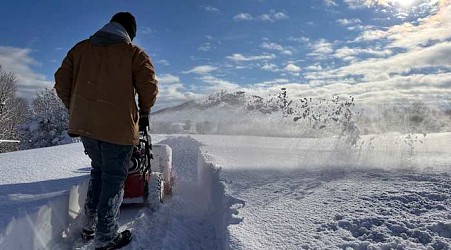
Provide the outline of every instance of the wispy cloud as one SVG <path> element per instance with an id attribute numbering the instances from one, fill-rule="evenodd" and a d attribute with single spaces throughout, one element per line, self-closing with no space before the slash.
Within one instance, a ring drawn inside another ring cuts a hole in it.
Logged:
<path id="1" fill-rule="evenodd" d="M 213 44 L 210 42 L 205 42 L 201 44 L 198 48 L 199 51 L 209 51 L 213 49 Z"/>
<path id="2" fill-rule="evenodd" d="M 337 22 L 338 23 L 343 26 L 347 26 L 354 25 L 362 23 L 362 21 L 361 20 L 357 18 L 352 18 L 354 19 L 338 19 Z"/>
<path id="3" fill-rule="evenodd" d="M 310 65 L 306 67 L 305 66 L 305 70 L 310 71 L 319 71 L 323 70 L 323 68 L 321 64 L 317 63 L 316 64 Z"/>
<path id="4" fill-rule="evenodd" d="M 236 90 L 240 88 L 238 84 L 222 79 L 210 75 L 206 75 L 199 78 L 199 79 L 205 83 L 206 83 L 210 86 L 208 88 L 210 92 L 215 92 L 223 90 L 227 90 L 231 91 Z"/>
<path id="5" fill-rule="evenodd" d="M 139 26 L 138 33 L 146 35 L 150 35 L 150 34 L 154 33 L 154 29 L 153 31 L 150 27 L 144 26 L 140 27 Z"/>
<path id="6" fill-rule="evenodd" d="M 279 71 L 278 66 L 276 64 L 272 63 L 265 63 L 259 67 L 263 70 L 272 72 L 276 72 Z"/>
<path id="7" fill-rule="evenodd" d="M 288 41 L 291 41 L 300 43 L 305 44 L 309 42 L 310 40 L 310 38 L 306 37 L 302 36 L 304 37 L 290 37 L 289 36 Z"/>
<path id="8" fill-rule="evenodd" d="M 323 1 L 325 5 L 330 7 L 333 6 L 337 6 L 338 4 L 334 1 L 336 0 L 323 0 Z"/>
<path id="9" fill-rule="evenodd" d="M 275 43 L 268 42 L 264 42 L 259 46 L 262 48 L 268 50 L 274 50 L 280 52 L 282 54 L 286 55 L 290 55 L 294 54 L 290 50 L 279 44 Z"/>
<path id="10" fill-rule="evenodd" d="M 383 30 L 370 28 L 368 29 L 363 31 L 360 36 L 359 36 L 353 41 L 355 42 L 368 41 L 372 41 L 376 40 L 383 39 L 387 38 L 387 32 Z"/>
<path id="11" fill-rule="evenodd" d="M 268 54 L 253 56 L 245 56 L 239 53 L 235 53 L 235 54 L 225 57 L 228 59 L 232 61 L 239 62 L 259 61 L 266 60 L 270 60 L 275 58 L 277 57 L 273 54 Z"/>
<path id="12" fill-rule="evenodd" d="M 306 55 L 320 59 L 324 59 L 334 52 L 333 45 L 333 44 L 324 39 L 321 39 L 317 41 L 309 45 L 311 46 L 312 52 L 311 52 Z"/>
<path id="13" fill-rule="evenodd" d="M 355 9 L 364 8 L 369 6 L 372 4 L 366 0 L 344 0 L 344 2 L 350 7 L 348 8 Z"/>
<path id="14" fill-rule="evenodd" d="M 203 75 L 207 74 L 213 71 L 217 70 L 217 67 L 209 65 L 200 65 L 202 66 L 197 66 L 192 69 L 188 71 L 182 73 L 193 73 Z"/>
<path id="15" fill-rule="evenodd" d="M 211 6 L 201 6 L 201 9 L 202 7 L 205 11 L 210 12 L 219 12 L 219 9 L 215 7 Z"/>
<path id="16" fill-rule="evenodd" d="M 236 15 L 233 18 L 234 21 L 250 21 L 254 19 L 254 18 L 251 14 L 247 13 L 240 13 Z"/>
<path id="17" fill-rule="evenodd" d="M 260 15 L 254 16 L 252 14 L 248 13 L 240 13 L 234 16 L 233 20 L 238 22 L 241 21 L 253 21 L 270 22 L 274 22 L 286 19 L 289 19 L 289 16 L 284 12 L 276 11 L 272 10 L 268 13 L 265 13 Z"/>
<path id="18" fill-rule="evenodd" d="M 180 83 L 180 78 L 177 76 L 170 74 L 165 74 L 161 75 L 157 75 L 157 79 L 160 85 L 161 84 L 175 84 Z"/>
<path id="19" fill-rule="evenodd" d="M 170 64 L 168 60 L 163 60 L 165 59 L 156 61 L 156 63 L 167 66 L 171 65 Z"/>
<path id="20" fill-rule="evenodd" d="M 392 55 L 393 53 L 391 50 L 387 49 L 376 49 L 368 47 L 369 48 L 359 48 L 361 47 L 350 48 L 345 46 L 336 50 L 334 56 L 341 59 L 345 61 L 353 61 L 360 60 L 360 56 L 365 55 L 363 56 L 382 57 L 386 57 Z"/>

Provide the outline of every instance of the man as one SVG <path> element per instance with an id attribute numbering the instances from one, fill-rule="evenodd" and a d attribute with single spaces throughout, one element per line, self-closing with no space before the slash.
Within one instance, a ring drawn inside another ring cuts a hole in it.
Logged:
<path id="1" fill-rule="evenodd" d="M 158 89 L 153 66 L 150 58 L 143 50 L 131 43 L 136 34 L 136 22 L 134 16 L 127 12 L 121 12 L 114 15 L 110 22 L 88 39 L 78 43 L 69 51 L 62 64 L 55 74 L 55 87 L 57 94 L 69 111 L 69 126 L 68 133 L 72 136 L 80 136 L 86 152 L 92 161 L 91 177 L 84 208 L 86 217 L 86 221 L 81 233 L 84 239 L 94 239 L 95 249 L 116 249 L 126 245 L 131 241 L 131 234 L 128 229 L 119 234 L 117 220 L 133 145 L 138 143 L 138 135 L 139 125 L 148 124 L 148 116 L 151 108 L 155 102 Z M 138 108 L 135 101 L 136 93 L 138 97 Z"/>

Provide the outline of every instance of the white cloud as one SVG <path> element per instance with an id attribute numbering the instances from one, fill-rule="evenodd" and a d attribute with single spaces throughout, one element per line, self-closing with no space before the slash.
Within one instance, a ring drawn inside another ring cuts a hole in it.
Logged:
<path id="1" fill-rule="evenodd" d="M 260 46 L 261 48 L 269 50 L 273 50 L 278 51 L 283 54 L 286 55 L 291 55 L 293 54 L 289 49 L 285 48 L 281 45 L 276 43 L 263 42 Z"/>
<path id="2" fill-rule="evenodd" d="M 321 64 L 317 63 L 319 64 L 310 65 L 304 68 L 307 70 L 310 71 L 320 71 L 324 69 L 322 68 Z"/>
<path id="3" fill-rule="evenodd" d="M 193 73 L 202 75 L 207 74 L 213 71 L 217 70 L 217 67 L 209 65 L 200 65 L 202 66 L 197 66 L 190 70 L 183 73 Z"/>
<path id="4" fill-rule="evenodd" d="M 254 18 L 251 14 L 247 13 L 240 13 L 238 14 L 233 17 L 234 21 L 250 21 L 254 19 Z"/>
<path id="5" fill-rule="evenodd" d="M 422 47 L 429 46 L 450 40 L 451 34 L 451 4 L 442 4 L 440 10 L 435 15 L 420 19 L 415 24 L 407 22 L 387 28 L 378 29 L 373 27 L 365 27 L 364 31 L 352 42 L 376 42 L 381 41 L 387 44 L 386 48 L 390 49 L 395 48 L 400 48 L 410 50 L 421 49 Z"/>
<path id="6" fill-rule="evenodd" d="M 151 29 L 152 28 L 145 26 L 141 26 L 143 27 L 139 27 L 138 32 L 139 33 L 146 35 L 149 35 L 155 32 Z"/>
<path id="7" fill-rule="evenodd" d="M 282 79 L 255 84 L 249 87 L 239 89 L 261 96 L 266 96 L 280 91 L 282 87 L 287 88 L 289 95 L 293 98 L 310 97 L 319 99 L 332 97 L 334 95 L 351 95 L 355 97 L 356 104 L 362 107 L 366 107 L 373 108 L 379 105 L 391 105 L 404 104 L 409 102 L 422 101 L 429 105 L 442 106 L 447 106 L 451 105 L 451 73 L 445 73 L 436 75 L 422 75 L 422 74 L 406 76 L 396 76 L 386 80 L 378 81 L 357 83 L 335 82 L 324 86 L 308 83 L 291 82 L 286 79 Z"/>
<path id="8" fill-rule="evenodd" d="M 283 46 L 280 45 L 276 43 L 272 43 L 264 42 L 259 46 L 262 48 L 270 50 L 276 50 L 280 51 L 284 50 Z"/>
<path id="9" fill-rule="evenodd" d="M 205 75 L 200 78 L 200 80 L 210 85 L 207 89 L 211 92 L 215 92 L 223 90 L 226 90 L 231 91 L 239 89 L 239 85 L 236 84 L 232 82 L 225 80 L 209 75 Z"/>
<path id="10" fill-rule="evenodd" d="M 357 9 L 366 7 L 370 7 L 369 6 L 368 0 L 344 0 L 345 3 L 352 9 Z"/>
<path id="11" fill-rule="evenodd" d="M 416 68 L 420 69 L 432 67 L 446 67 L 451 70 L 451 46 L 451 42 L 447 42 L 429 47 L 398 54 L 388 58 L 376 59 L 370 59 L 343 67 L 338 69 L 336 73 L 343 75 L 363 75 L 366 80 L 375 80 L 383 78 L 387 78 L 390 74 L 397 73 L 397 74 L 404 73 Z"/>
<path id="12" fill-rule="evenodd" d="M 356 42 L 365 41 L 371 41 L 376 40 L 383 39 L 387 38 L 387 32 L 382 30 L 374 29 L 371 28 L 371 29 L 364 30 L 361 35 L 357 37 L 354 41 Z"/>
<path id="13" fill-rule="evenodd" d="M 17 78 L 17 82 L 18 90 L 17 92 L 18 96 L 28 99 L 33 99 L 36 95 L 37 91 L 41 90 L 44 88 L 50 88 L 54 85 L 51 81 L 47 80 L 45 76 L 36 72 L 30 67 L 35 66 L 39 66 L 39 63 L 33 59 L 30 55 L 32 51 L 31 49 L 0 46 L 0 65 L 2 65 L 4 69 L 11 72 L 15 74 Z"/>
<path id="14" fill-rule="evenodd" d="M 312 48 L 312 52 L 311 52 L 306 55 L 310 56 L 315 57 L 318 59 L 323 59 L 327 56 L 333 53 L 333 44 L 329 42 L 324 39 L 321 39 L 316 42 L 317 43 L 310 44 L 311 48 Z"/>
<path id="15" fill-rule="evenodd" d="M 157 75 L 157 79 L 159 82 L 159 92 L 156 104 L 153 110 L 157 110 L 162 108 L 176 105 L 181 103 L 199 98 L 204 95 L 198 93 L 194 93 L 191 91 L 189 91 L 181 81 L 179 77 L 171 74 L 165 74 L 161 75 Z"/>
<path id="16" fill-rule="evenodd" d="M 284 68 L 283 71 L 284 71 L 293 76 L 300 76 L 301 67 L 298 66 L 292 63 L 288 63 Z"/>
<path id="17" fill-rule="evenodd" d="M 252 85 L 252 90 L 253 88 L 255 92 L 255 89 L 267 89 L 276 86 L 280 89 L 280 84 L 285 84 L 291 82 L 287 79 L 283 79 L 283 78 L 281 79 L 276 79 L 263 82 L 260 82 Z"/>
<path id="18" fill-rule="evenodd" d="M 341 46 L 340 42 L 330 42 L 324 39 L 314 41 L 306 37 L 292 37 L 287 40 L 297 42 L 303 46 L 308 45 L 312 52 L 307 55 L 314 57 L 309 59 L 332 59 L 326 61 L 314 60 L 311 65 L 300 67 L 300 61 L 291 61 L 277 65 L 274 54 L 251 55 L 233 54 L 225 58 L 238 63 L 229 65 L 230 67 L 259 69 L 279 73 L 279 77 L 294 79 L 290 76 L 303 75 L 304 82 L 293 82 L 287 79 L 276 79 L 272 81 L 266 81 L 242 87 L 232 81 L 219 78 L 211 75 L 211 71 L 195 70 L 203 73 L 198 78 L 201 82 L 193 92 L 205 94 L 209 91 L 218 91 L 224 89 L 232 91 L 243 90 L 264 95 L 270 91 L 279 91 L 282 86 L 287 87 L 290 93 L 306 97 L 329 97 L 336 94 L 351 95 L 355 96 L 357 104 L 367 104 L 371 106 L 382 104 L 391 104 L 418 101 L 435 104 L 444 104 L 451 107 L 451 32 L 451 7 L 445 6 L 440 9 L 435 16 L 423 18 L 411 23 L 406 23 L 390 27 L 377 28 L 363 25 L 361 19 L 339 19 L 336 23 L 348 27 L 357 27 L 363 29 L 362 33 L 354 40 L 349 41 L 345 46 Z M 267 13 L 253 16 L 248 13 L 242 13 L 241 21 L 270 21 L 272 16 Z M 267 39 L 259 46 L 263 49 L 281 52 L 288 48 L 281 43 L 272 43 Z M 371 7 L 371 3 L 365 0 L 346 0 L 347 5 L 354 8 Z M 174 96 L 182 90 L 188 91 L 176 82 L 177 78 L 167 77 L 168 85 L 177 91 L 171 92 Z M 349 64 L 342 67 L 342 63 Z"/>
<path id="19" fill-rule="evenodd" d="M 356 18 L 352 19 L 338 19 L 336 22 L 343 26 L 347 26 L 354 25 L 362 23 L 362 21 L 360 19 Z"/>
<path id="20" fill-rule="evenodd" d="M 310 38 L 306 37 L 290 37 L 289 36 L 288 41 L 292 41 L 305 44 L 306 42 L 307 44 L 310 40 Z"/>
<path id="21" fill-rule="evenodd" d="M 344 48 L 337 49 L 335 52 L 334 56 L 341 59 L 345 61 L 348 61 L 359 60 L 359 55 L 373 56 L 378 57 L 384 57 L 392 55 L 392 51 L 388 49 L 382 49 L 384 50 L 369 48 L 363 48 L 355 47 L 357 48 L 342 47 Z"/>
<path id="22" fill-rule="evenodd" d="M 165 74 L 161 75 L 157 75 L 157 77 L 156 77 L 160 85 L 161 84 L 173 84 L 180 83 L 180 78 L 171 74 Z"/>
<path id="23" fill-rule="evenodd" d="M 226 58 L 233 61 L 238 62 L 258 61 L 270 60 L 275 58 L 276 56 L 273 54 L 267 54 L 255 56 L 245 56 L 241 54 L 237 53 L 236 53 L 231 56 L 227 56 Z"/>
<path id="24" fill-rule="evenodd" d="M 236 15 L 233 17 L 234 21 L 253 21 L 270 22 L 274 22 L 286 19 L 289 19 L 289 16 L 285 13 L 272 10 L 268 13 L 266 13 L 256 16 L 256 17 L 248 13 L 240 13 Z"/>
<path id="25" fill-rule="evenodd" d="M 211 42 L 205 42 L 200 46 L 199 46 L 198 50 L 203 51 L 209 51 L 214 48 L 213 47 L 213 46 Z"/>
<path id="26" fill-rule="evenodd" d="M 215 7 L 211 6 L 201 6 L 205 11 L 210 12 L 219 12 L 219 9 Z"/>
<path id="27" fill-rule="evenodd" d="M 277 65 L 272 63 L 266 63 L 262 65 L 261 68 L 261 69 L 266 71 L 275 72 L 279 71 Z"/>
<path id="28" fill-rule="evenodd" d="M 325 5 L 330 7 L 331 6 L 337 6 L 337 2 L 336 4 L 335 0 L 323 0 L 323 1 Z"/>
<path id="29" fill-rule="evenodd" d="M 294 64 L 290 63 L 286 65 L 284 69 L 286 70 L 284 71 L 295 73 L 297 73 L 301 71 L 301 68 L 298 66 Z"/>
<path id="30" fill-rule="evenodd" d="M 162 65 L 169 66 L 170 65 L 169 61 L 162 59 L 164 60 L 159 60 L 155 62 Z"/>

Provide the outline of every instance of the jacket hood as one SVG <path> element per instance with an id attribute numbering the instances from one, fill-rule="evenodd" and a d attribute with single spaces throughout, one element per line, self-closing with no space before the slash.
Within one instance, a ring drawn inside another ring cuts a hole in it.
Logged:
<path id="1" fill-rule="evenodd" d="M 124 27 L 120 24 L 115 22 L 110 22 L 103 27 L 90 37 L 90 40 L 93 44 L 98 45 L 105 46 L 120 43 L 131 43 L 131 39 Z"/>

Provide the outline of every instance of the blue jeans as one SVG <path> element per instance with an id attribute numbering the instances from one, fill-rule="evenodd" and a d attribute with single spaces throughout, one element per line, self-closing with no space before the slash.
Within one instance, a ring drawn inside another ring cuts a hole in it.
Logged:
<path id="1" fill-rule="evenodd" d="M 86 151 L 92 162 L 91 178 L 89 182 L 87 195 L 84 207 L 87 220 L 86 226 L 95 228 L 96 232 L 95 239 L 95 245 L 99 247 L 107 244 L 117 237 L 118 233 L 118 226 L 117 219 L 119 215 L 119 209 L 122 202 L 124 184 L 126 179 L 131 155 L 133 147 L 132 145 L 119 145 L 109 143 L 86 137 L 80 137 Z"/>

